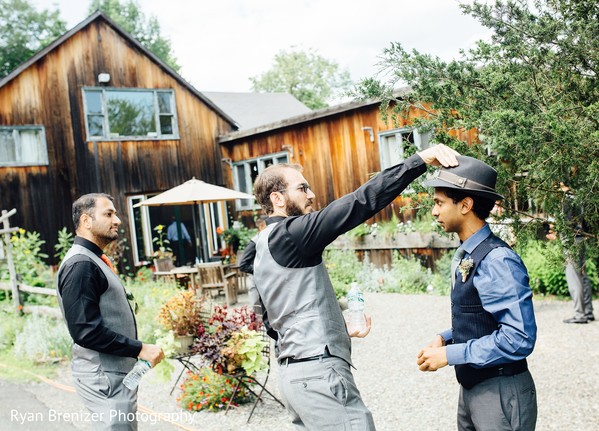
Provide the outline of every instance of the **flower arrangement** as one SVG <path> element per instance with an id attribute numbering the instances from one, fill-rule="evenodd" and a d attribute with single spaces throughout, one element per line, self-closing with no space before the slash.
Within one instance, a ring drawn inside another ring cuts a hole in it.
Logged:
<path id="1" fill-rule="evenodd" d="M 471 269 L 473 268 L 473 263 L 474 263 L 472 258 L 468 258 L 466 259 L 462 259 L 459 264 L 458 268 L 460 273 L 462 277 L 462 282 L 465 282 Z"/>
<path id="2" fill-rule="evenodd" d="M 163 258 L 168 258 L 173 256 L 173 252 L 169 245 L 170 241 L 166 237 L 165 225 L 159 224 L 152 230 L 156 231 L 158 236 L 154 237 L 152 241 L 158 246 L 158 250 L 155 250 L 153 256 L 158 259 Z"/>
<path id="3" fill-rule="evenodd" d="M 158 319 L 167 331 L 172 330 L 174 334 L 179 336 L 192 335 L 197 335 L 199 330 L 203 328 L 202 319 L 200 314 L 203 307 L 203 298 L 198 298 L 193 291 L 189 290 L 180 292 L 168 299 L 159 312 Z"/>
<path id="4" fill-rule="evenodd" d="M 231 405 L 235 406 L 250 401 L 250 397 L 246 388 L 242 386 L 238 388 L 236 393 L 234 393 L 236 385 L 234 381 L 217 373 L 210 368 L 203 367 L 196 374 L 188 372 L 185 380 L 180 387 L 182 391 L 181 395 L 177 400 L 182 408 L 192 411 L 196 411 L 205 410 L 212 411 L 225 409 L 231 399 Z"/>
<path id="5" fill-rule="evenodd" d="M 237 251 L 242 250 L 247 246 L 252 237 L 256 235 L 258 229 L 250 229 L 245 226 L 241 222 L 235 221 L 231 227 L 224 230 L 219 226 L 216 231 L 223 239 L 227 245 L 230 254 L 234 255 Z"/>
<path id="6" fill-rule="evenodd" d="M 201 326 L 191 352 L 201 355 L 210 364 L 216 373 L 234 373 L 243 368 L 247 374 L 252 374 L 265 366 L 261 352 L 265 345 L 261 336 L 257 331 L 261 325 L 257 318 L 256 313 L 245 306 L 229 310 L 227 305 L 216 306 L 207 324 Z"/>

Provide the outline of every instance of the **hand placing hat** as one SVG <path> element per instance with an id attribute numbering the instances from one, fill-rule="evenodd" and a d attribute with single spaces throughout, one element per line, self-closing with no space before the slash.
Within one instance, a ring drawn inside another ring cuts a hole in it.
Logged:
<path id="1" fill-rule="evenodd" d="M 458 165 L 459 163 L 456 157 L 460 154 L 451 148 L 443 144 L 439 144 L 419 152 L 417 153 L 423 160 L 427 164 L 434 166 L 454 167 Z"/>

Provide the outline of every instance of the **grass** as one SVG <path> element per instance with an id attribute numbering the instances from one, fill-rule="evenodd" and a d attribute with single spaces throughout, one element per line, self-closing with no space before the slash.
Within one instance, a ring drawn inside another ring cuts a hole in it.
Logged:
<path id="1" fill-rule="evenodd" d="M 37 381 L 39 376 L 46 378 L 54 378 L 56 375 L 59 367 L 57 363 L 37 363 L 33 361 L 15 358 L 12 350 L 0 352 L 0 379 L 15 382 L 26 382 Z"/>

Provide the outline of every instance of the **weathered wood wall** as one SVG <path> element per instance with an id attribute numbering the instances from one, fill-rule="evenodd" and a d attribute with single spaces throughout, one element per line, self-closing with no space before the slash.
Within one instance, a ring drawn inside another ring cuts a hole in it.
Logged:
<path id="1" fill-rule="evenodd" d="M 378 103 L 358 105 L 350 109 L 333 111 L 332 115 L 319 115 L 314 119 L 284 126 L 270 129 L 266 131 L 245 137 L 242 132 L 221 138 L 224 156 L 231 158 L 235 162 L 285 150 L 285 146 L 292 146 L 293 156 L 289 162 L 301 164 L 304 168 L 304 174 L 316 196 L 314 208 L 321 209 L 335 199 L 353 191 L 366 181 L 375 173 L 381 171 L 380 156 L 377 133 L 410 126 L 414 119 L 425 115 L 424 111 L 412 109 L 407 118 L 398 118 L 394 121 L 390 115 L 387 120 L 383 122 Z M 376 221 L 390 219 L 393 210 L 403 222 L 414 217 L 412 210 L 400 213 L 397 209 L 406 203 L 400 196 L 393 204 L 374 217 Z M 474 132 L 468 132 L 459 137 L 471 143 L 474 138 Z M 372 127 L 376 142 L 370 142 L 369 134 L 362 127 Z"/>
<path id="2" fill-rule="evenodd" d="M 179 80 L 174 77 L 100 17 L 81 29 L 0 88 L 0 125 L 45 125 L 49 160 L 49 166 L 19 167 L 0 167 L 0 184 L 1 208 L 18 208 L 15 224 L 26 229 L 38 231 L 48 243 L 45 252 L 54 255 L 50 245 L 56 241 L 57 231 L 64 226 L 71 228 L 71 204 L 80 195 L 91 192 L 104 192 L 113 195 L 125 228 L 129 225 L 126 210 L 126 195 L 162 191 L 195 177 L 214 184 L 223 184 L 220 148 L 215 144 L 216 137 L 233 129 L 232 125 Z M 91 142 L 86 140 L 82 86 L 98 86 L 97 77 L 99 73 L 110 73 L 109 87 L 164 89 L 174 89 L 180 139 L 167 140 Z"/>

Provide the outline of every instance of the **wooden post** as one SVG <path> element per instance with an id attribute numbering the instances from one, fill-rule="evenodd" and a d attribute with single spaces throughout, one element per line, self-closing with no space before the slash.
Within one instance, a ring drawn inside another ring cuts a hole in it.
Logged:
<path id="1" fill-rule="evenodd" d="M 4 227 L 0 230 L 0 234 L 4 234 L 4 239 L 7 262 L 10 276 L 10 283 L 13 296 L 13 301 L 16 310 L 19 314 L 22 309 L 20 294 L 18 287 L 17 279 L 12 252 L 12 245 L 10 239 L 10 233 L 19 230 L 15 227 L 10 229 L 9 217 L 16 213 L 16 209 L 12 209 L 9 213 L 4 209 L 0 218 Z"/>

